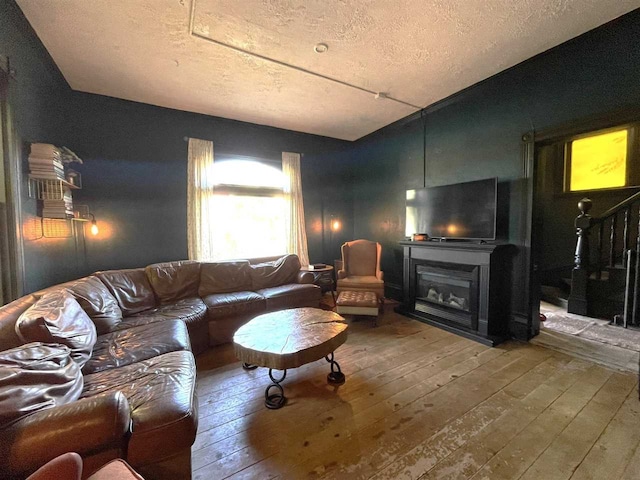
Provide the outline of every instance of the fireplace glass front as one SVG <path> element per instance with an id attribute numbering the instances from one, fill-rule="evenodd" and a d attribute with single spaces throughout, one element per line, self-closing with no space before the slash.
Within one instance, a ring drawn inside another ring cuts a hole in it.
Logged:
<path id="1" fill-rule="evenodd" d="M 418 265 L 416 272 L 416 301 L 419 301 L 446 307 L 465 312 L 471 312 L 471 295 L 473 278 L 470 272 L 435 267 L 428 265 Z"/>

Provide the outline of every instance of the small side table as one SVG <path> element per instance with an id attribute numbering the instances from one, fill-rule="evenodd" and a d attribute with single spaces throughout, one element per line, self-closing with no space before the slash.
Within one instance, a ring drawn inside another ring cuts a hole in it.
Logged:
<path id="1" fill-rule="evenodd" d="M 302 267 L 301 270 L 311 272 L 314 276 L 314 284 L 320 287 L 322 292 L 330 291 L 335 305 L 336 303 L 335 291 L 334 268 L 333 266 L 327 265 L 326 267 L 319 269 L 311 269 L 308 267 Z"/>

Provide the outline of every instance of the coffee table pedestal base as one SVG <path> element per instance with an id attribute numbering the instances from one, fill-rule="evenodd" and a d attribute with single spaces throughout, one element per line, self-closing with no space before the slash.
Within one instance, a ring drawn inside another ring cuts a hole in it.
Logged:
<path id="1" fill-rule="evenodd" d="M 340 385 L 344 384 L 346 379 L 344 374 L 341 371 L 339 364 L 334 359 L 334 353 L 332 352 L 331 354 L 325 357 L 326 361 L 330 363 L 331 367 L 331 373 L 328 374 L 327 379 L 329 384 L 336 385 Z"/>
<path id="2" fill-rule="evenodd" d="M 268 373 L 272 383 L 268 385 L 265 391 L 265 406 L 270 409 L 278 409 L 283 407 L 287 403 L 287 399 L 284 394 L 284 390 L 281 384 L 286 378 L 287 370 L 283 370 L 280 378 L 275 378 L 273 374 L 274 370 L 270 368 Z M 327 376 L 328 383 L 332 385 L 341 385 L 345 383 L 346 377 L 342 372 L 338 362 L 334 360 L 334 352 L 324 358 L 331 366 L 331 371 Z M 245 363 L 241 366 L 246 370 L 252 370 L 258 368 L 258 366 Z"/>
<path id="3" fill-rule="evenodd" d="M 285 397 L 283 388 L 280 384 L 286 377 L 286 370 L 283 371 L 281 378 L 277 379 L 273 377 L 273 369 L 269 369 L 269 376 L 272 382 L 265 390 L 265 406 L 270 409 L 278 409 L 285 405 L 288 399 Z M 271 389 L 275 389 L 275 393 L 270 393 Z"/>

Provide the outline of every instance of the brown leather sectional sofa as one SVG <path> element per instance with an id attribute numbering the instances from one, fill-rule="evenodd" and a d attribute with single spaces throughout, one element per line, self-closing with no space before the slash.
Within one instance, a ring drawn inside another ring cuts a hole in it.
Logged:
<path id="1" fill-rule="evenodd" d="M 208 346 L 229 342 L 238 327 L 260 313 L 288 308 L 319 305 L 320 288 L 312 284 L 314 275 L 301 271 L 297 255 L 211 263 L 182 261 L 150 265 L 145 268 L 105 271 L 28 295 L 0 308 L 0 478 L 23 478 L 51 459 L 67 451 L 76 451 L 83 457 L 86 473 L 114 458 L 124 458 L 147 479 L 191 478 L 191 451 L 197 429 L 196 369 L 193 355 L 203 352 Z"/>

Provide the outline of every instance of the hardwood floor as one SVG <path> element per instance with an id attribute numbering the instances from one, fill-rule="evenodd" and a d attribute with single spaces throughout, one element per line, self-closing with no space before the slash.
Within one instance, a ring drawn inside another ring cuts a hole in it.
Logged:
<path id="1" fill-rule="evenodd" d="M 640 479 L 640 407 L 636 374 L 615 371 L 538 346 L 512 341 L 492 349 L 388 311 L 380 319 L 376 329 L 368 319 L 352 322 L 348 341 L 336 351 L 336 357 L 348 379 L 340 388 L 327 385 L 328 364 L 323 360 L 288 371 L 284 386 L 289 403 L 279 411 L 264 408 L 264 389 L 269 381 L 266 369 L 242 371 L 230 345 L 213 349 L 198 358 L 199 431 L 192 451 L 193 479 L 343 479 L 570 479 Z"/>

